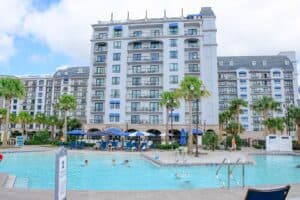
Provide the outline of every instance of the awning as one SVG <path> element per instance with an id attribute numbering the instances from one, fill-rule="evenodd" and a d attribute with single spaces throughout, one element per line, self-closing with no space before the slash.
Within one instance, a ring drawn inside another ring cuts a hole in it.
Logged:
<path id="1" fill-rule="evenodd" d="M 114 27 L 114 31 L 122 31 L 122 25 L 117 25 L 115 26 Z"/>
<path id="2" fill-rule="evenodd" d="M 178 27 L 178 23 L 170 23 L 169 26 L 169 28 L 177 28 Z"/>
<path id="3" fill-rule="evenodd" d="M 120 100 L 110 100 L 110 104 L 120 104 Z"/>

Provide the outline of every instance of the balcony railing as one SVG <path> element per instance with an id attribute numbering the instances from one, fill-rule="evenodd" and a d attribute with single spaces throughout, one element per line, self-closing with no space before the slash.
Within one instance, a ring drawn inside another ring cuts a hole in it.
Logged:
<path id="1" fill-rule="evenodd" d="M 142 119 L 138 120 L 132 120 L 131 119 L 130 124 L 161 124 L 164 122 L 161 120 L 145 120 Z"/>
<path id="2" fill-rule="evenodd" d="M 142 32 L 138 34 L 136 34 L 133 32 L 132 31 L 129 35 L 129 37 L 135 38 L 150 37 L 159 37 L 163 35 L 162 33 L 162 29 L 160 32 Z"/>
<path id="3" fill-rule="evenodd" d="M 159 57 L 143 56 L 139 57 L 128 57 L 127 61 L 130 62 L 161 62 L 162 60 L 161 56 Z"/>
<path id="4" fill-rule="evenodd" d="M 127 107 L 127 112 L 161 112 L 163 111 L 159 108 L 151 107 Z"/>
<path id="5" fill-rule="evenodd" d="M 132 69 L 128 69 L 128 74 L 145 74 L 145 73 L 149 74 L 149 73 L 153 74 L 158 73 L 162 73 L 162 71 L 159 67 L 159 69 L 154 69 L 148 68 L 146 69 L 142 69 L 136 70 Z"/>

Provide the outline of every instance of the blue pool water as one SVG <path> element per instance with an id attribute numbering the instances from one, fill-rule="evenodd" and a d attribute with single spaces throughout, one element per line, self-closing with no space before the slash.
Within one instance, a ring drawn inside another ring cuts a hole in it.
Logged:
<path id="1" fill-rule="evenodd" d="M 208 188 L 221 187 L 220 183 L 216 178 L 215 173 L 218 166 L 171 167 L 159 167 L 154 165 L 140 156 L 132 155 L 118 155 L 112 156 L 93 153 L 71 153 L 68 157 L 68 189 L 77 190 L 146 190 L 183 189 Z M 35 152 L 33 153 L 8 153 L 4 155 L 4 159 L 0 164 L 0 172 L 5 172 L 18 176 L 14 187 L 26 187 L 36 189 L 54 189 L 54 160 L 55 156 L 54 152 Z M 296 156 L 254 156 L 256 163 L 255 165 L 248 165 L 246 168 L 246 185 L 251 186 L 267 184 L 275 184 L 300 183 L 300 169 L 294 167 L 300 164 L 300 157 Z M 234 178 L 241 181 L 241 166 L 234 169 Z M 188 173 L 188 176 L 178 180 L 175 177 L 175 173 L 183 173 Z M 120 164 L 127 159 L 130 161 L 130 168 Z M 90 163 L 86 166 L 81 166 L 86 158 Z M 221 173 L 226 181 L 225 167 Z M 116 159 L 116 165 L 112 167 L 112 159 Z"/>

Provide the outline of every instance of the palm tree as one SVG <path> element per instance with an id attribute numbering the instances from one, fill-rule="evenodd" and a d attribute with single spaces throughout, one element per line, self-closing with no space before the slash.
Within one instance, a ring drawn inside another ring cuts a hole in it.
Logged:
<path id="1" fill-rule="evenodd" d="M 51 127 L 51 139 L 54 140 L 55 140 L 55 131 L 56 127 L 58 124 L 59 119 L 58 118 L 56 115 L 49 115 L 51 116 L 46 116 L 46 120 L 47 128 Z"/>
<path id="2" fill-rule="evenodd" d="M 241 128 L 239 120 L 240 114 L 244 113 L 243 112 L 242 107 L 247 107 L 248 105 L 248 104 L 245 100 L 238 98 L 233 99 L 230 103 L 229 108 L 229 109 L 231 113 L 235 116 L 236 122 L 238 126 L 238 134 L 241 133 Z"/>
<path id="3" fill-rule="evenodd" d="M 68 94 L 64 94 L 60 96 L 58 104 L 58 108 L 63 112 L 64 118 L 63 137 L 63 141 L 66 141 L 67 139 L 67 113 L 68 111 L 76 109 L 77 103 L 77 102 L 74 96 Z"/>
<path id="4" fill-rule="evenodd" d="M 227 125 L 225 129 L 227 134 L 235 135 L 236 134 L 240 131 L 241 133 L 245 130 L 244 127 L 240 125 L 241 124 L 234 121 L 230 121 Z"/>
<path id="5" fill-rule="evenodd" d="M 275 133 L 276 135 L 277 130 L 281 132 L 281 133 L 283 132 L 285 127 L 284 124 L 285 123 L 283 118 L 279 117 L 274 117 L 276 118 L 268 118 L 267 120 L 263 121 L 264 126 L 266 127 L 270 134 L 271 133 Z"/>
<path id="6" fill-rule="evenodd" d="M 166 133 L 165 140 L 167 145 L 169 142 L 169 130 L 168 126 L 169 118 L 169 112 L 173 110 L 174 108 L 178 108 L 180 104 L 180 102 L 179 102 L 175 92 L 173 91 L 165 91 L 161 94 L 160 105 L 161 106 L 166 108 Z M 173 117 L 172 115 L 171 118 Z"/>
<path id="7" fill-rule="evenodd" d="M 252 105 L 253 110 L 259 113 L 262 113 L 263 119 L 263 121 L 266 121 L 269 117 L 269 112 L 272 111 L 279 111 L 280 109 L 280 103 L 275 101 L 273 98 L 274 97 L 267 96 L 263 96 L 263 97 L 255 101 Z M 265 126 L 264 129 L 265 134 L 267 133 L 267 129 Z"/>
<path id="8" fill-rule="evenodd" d="M 15 113 L 10 113 L 9 120 L 9 124 L 10 124 L 9 128 L 11 129 L 11 128 L 13 124 L 17 124 L 18 123 L 17 116 Z"/>
<path id="9" fill-rule="evenodd" d="M 185 76 L 183 80 L 180 83 L 180 87 L 175 91 L 178 96 L 179 97 L 183 98 L 187 103 L 188 101 L 189 115 L 189 130 L 188 135 L 189 133 L 188 142 L 188 153 L 191 154 L 193 149 L 193 142 L 192 125 L 193 121 L 192 120 L 192 102 L 203 97 L 209 96 L 210 95 L 209 91 L 206 90 L 204 85 L 203 83 L 198 77 L 194 76 Z M 199 121 L 199 117 L 197 112 L 197 118 Z"/>
<path id="10" fill-rule="evenodd" d="M 300 145 L 300 107 L 292 106 L 291 105 L 288 109 L 288 114 L 290 119 L 294 120 L 297 126 L 297 131 L 296 129 L 297 135 L 297 140 Z"/>
<path id="11" fill-rule="evenodd" d="M 33 122 L 33 117 L 26 111 L 22 111 L 17 115 L 17 119 L 18 123 L 20 123 L 23 129 L 23 133 L 25 136 L 26 139 L 27 135 L 27 126 L 28 124 Z"/>
<path id="12" fill-rule="evenodd" d="M 39 123 L 39 129 L 40 131 L 42 127 L 43 129 L 43 126 L 46 122 L 46 115 L 43 113 L 37 113 L 35 116 L 34 120 L 38 125 Z"/>
<path id="13" fill-rule="evenodd" d="M 11 102 L 13 98 L 16 98 L 20 99 L 23 98 L 25 95 L 25 90 L 23 82 L 20 79 L 8 77 L 4 77 L 6 78 L 0 78 L 0 97 L 4 97 L 4 98 L 6 102 L 6 108 L 7 112 L 6 113 L 5 128 L 3 137 L 3 141 L 2 145 L 5 146 L 7 146 L 7 142 L 9 135 L 9 121 Z"/>
<path id="14" fill-rule="evenodd" d="M 6 112 L 7 112 L 6 108 L 0 108 L 0 129 L 1 131 L 3 120 L 4 120 L 4 116 L 6 116 Z"/>
<path id="15" fill-rule="evenodd" d="M 219 113 L 219 128 L 222 133 L 223 131 L 230 121 L 233 120 L 233 115 L 231 111 L 230 110 L 226 110 L 221 113 Z"/>

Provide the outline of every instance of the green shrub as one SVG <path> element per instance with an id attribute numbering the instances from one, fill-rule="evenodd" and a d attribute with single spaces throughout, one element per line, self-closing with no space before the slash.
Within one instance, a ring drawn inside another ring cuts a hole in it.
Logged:
<path id="1" fill-rule="evenodd" d="M 35 145 L 50 144 L 50 132 L 46 130 L 41 130 L 43 131 L 40 131 L 33 135 L 32 139 L 28 140 L 25 141 L 25 144 L 31 145 Z"/>
<path id="2" fill-rule="evenodd" d="M 172 144 L 157 144 L 156 147 L 158 149 L 166 150 L 170 150 L 179 148 L 179 144 L 178 143 L 174 143 Z"/>
<path id="3" fill-rule="evenodd" d="M 207 131 L 209 132 L 205 132 L 203 136 L 203 144 L 204 144 L 206 149 L 209 149 L 215 151 L 213 150 L 217 149 L 218 143 L 218 136 L 215 132 L 211 131 Z"/>
<path id="4" fill-rule="evenodd" d="M 263 149 L 265 147 L 263 145 L 257 144 L 253 144 L 252 146 L 257 149 Z"/>
<path id="5" fill-rule="evenodd" d="M 295 141 L 293 141 L 293 150 L 300 150 L 300 143 L 298 143 Z"/>
<path id="6" fill-rule="evenodd" d="M 232 138 L 235 137 L 237 150 L 240 150 L 241 148 L 241 146 L 242 142 L 240 136 L 238 134 L 234 134 L 234 135 L 227 136 L 226 139 L 226 149 L 230 149 L 232 145 Z"/>

